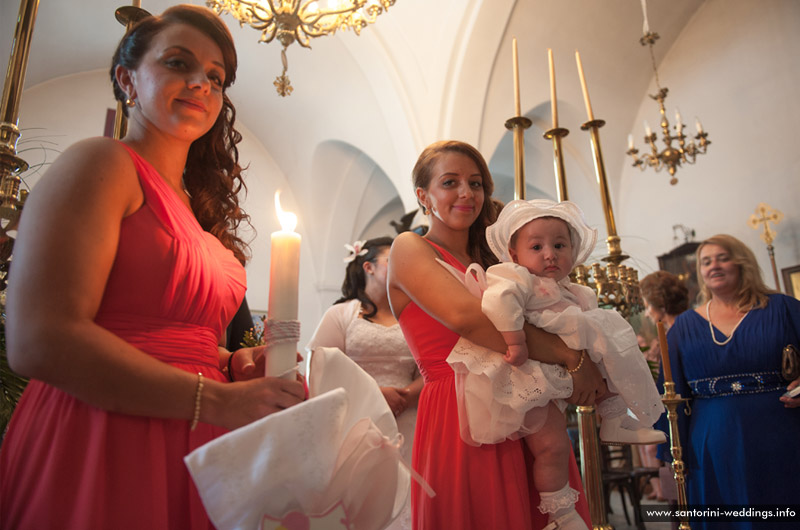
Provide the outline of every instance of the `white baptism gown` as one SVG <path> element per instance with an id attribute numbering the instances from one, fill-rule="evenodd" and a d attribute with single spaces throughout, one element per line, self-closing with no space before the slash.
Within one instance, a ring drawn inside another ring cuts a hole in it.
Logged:
<path id="1" fill-rule="evenodd" d="M 526 321 L 539 328 L 558 335 L 573 350 L 586 350 L 590 359 L 597 364 L 611 392 L 616 393 L 643 426 L 651 426 L 664 411 L 661 400 L 630 324 L 614 310 L 598 309 L 595 292 L 588 287 L 572 284 L 567 277 L 559 282 L 533 275 L 525 268 L 513 263 L 502 263 L 487 269 L 485 283 L 480 277 L 483 271 L 473 266 L 471 276 L 456 275 L 468 284 L 472 283 L 471 291 L 483 290 L 482 309 L 499 331 L 520 330 Z M 563 400 L 572 394 L 572 379 L 563 367 L 531 360 L 518 367 L 508 364 L 501 355 L 462 339 L 456 345 L 447 360 L 456 373 L 456 384 L 462 421 L 462 437 L 474 443 L 497 443 L 507 438 L 514 439 L 539 431 L 546 418 L 546 405 L 552 400 L 563 410 L 566 405 Z"/>

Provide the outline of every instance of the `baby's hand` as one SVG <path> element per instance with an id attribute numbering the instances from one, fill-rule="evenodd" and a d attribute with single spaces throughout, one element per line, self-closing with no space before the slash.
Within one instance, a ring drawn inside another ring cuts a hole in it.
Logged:
<path id="1" fill-rule="evenodd" d="M 525 344 L 510 344 L 504 356 L 504 360 L 511 365 L 518 366 L 522 365 L 528 358 L 528 351 Z"/>

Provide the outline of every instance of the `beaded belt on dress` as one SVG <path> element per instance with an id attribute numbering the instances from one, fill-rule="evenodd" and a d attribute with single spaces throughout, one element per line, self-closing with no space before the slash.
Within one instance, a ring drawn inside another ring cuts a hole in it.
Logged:
<path id="1" fill-rule="evenodd" d="M 693 380 L 688 382 L 693 391 L 694 398 L 708 398 L 733 395 L 763 393 L 781 389 L 786 386 L 778 370 L 763 372 L 739 374 Z"/>

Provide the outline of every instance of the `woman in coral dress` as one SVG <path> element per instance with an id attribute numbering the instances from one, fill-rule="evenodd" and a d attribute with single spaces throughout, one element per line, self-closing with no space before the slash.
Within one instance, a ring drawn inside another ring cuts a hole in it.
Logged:
<path id="1" fill-rule="evenodd" d="M 234 79 L 237 59 L 228 28 L 209 10 L 194 6 L 175 6 L 161 16 L 145 18 L 124 37 L 113 60 L 112 77 L 116 98 L 126 102 L 130 130 L 122 142 L 100 137 L 82 141 L 63 152 L 33 191 L 22 216 L 8 296 L 7 342 L 10 367 L 31 379 L 16 409 L 0 453 L 0 528 L 21 528 L 207 529 L 212 527 L 182 459 L 185 455 L 221 434 L 301 401 L 302 383 L 266 378 L 230 383 L 256 374 L 261 350 L 245 349 L 234 355 L 216 345 L 245 294 L 244 247 L 234 228 L 244 218 L 235 195 L 241 183 L 232 106 L 224 92 Z"/>
<path id="2" fill-rule="evenodd" d="M 418 201 L 429 218 L 430 228 L 424 238 L 410 231 L 396 238 L 389 259 L 389 295 L 391 304 L 425 381 L 419 402 L 413 459 L 414 466 L 436 493 L 431 498 L 416 484 L 412 484 L 412 512 L 414 528 L 420 530 L 455 528 L 468 530 L 545 528 L 547 516 L 538 512 L 539 497 L 533 486 L 529 456 L 520 440 L 474 447 L 463 442 L 460 433 L 453 371 L 445 360 L 460 336 L 498 352 L 506 350 L 502 336 L 482 313 L 479 301 L 455 278 L 435 261 L 438 257 L 464 273 L 467 264 L 476 262 L 486 267 L 495 262 L 484 238 L 484 230 L 496 217 L 490 197 L 494 186 L 486 163 L 478 151 L 463 142 L 448 141 L 432 144 L 420 155 L 413 173 Z M 539 361 L 566 364 L 570 369 L 578 365 L 580 354 L 567 348 L 557 337 L 526 326 L 530 351 Z M 573 374 L 574 393 L 571 400 L 579 404 L 591 404 L 602 387 L 602 380 L 596 368 L 589 366 Z M 589 525 L 588 511 L 575 462 L 571 459 L 570 485 L 581 493 L 577 509 Z"/>

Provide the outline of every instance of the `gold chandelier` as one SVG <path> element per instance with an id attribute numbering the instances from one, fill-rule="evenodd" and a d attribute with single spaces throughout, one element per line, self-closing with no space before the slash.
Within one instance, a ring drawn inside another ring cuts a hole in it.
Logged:
<path id="1" fill-rule="evenodd" d="M 338 28 L 343 30 L 352 29 L 358 36 L 364 27 L 375 22 L 378 16 L 394 4 L 396 0 L 207 0 L 206 5 L 220 15 L 226 12 L 234 16 L 242 27 L 246 24 L 261 32 L 259 42 L 266 43 L 272 42 L 276 37 L 283 46 L 281 53 L 283 68 L 282 74 L 276 78 L 274 84 L 279 94 L 283 97 L 290 95 L 293 89 L 287 75 L 288 65 L 286 54 L 287 47 L 296 41 L 305 48 L 311 48 L 309 39 L 334 34 Z"/>
<path id="2" fill-rule="evenodd" d="M 678 167 L 683 163 L 694 164 L 698 154 L 705 154 L 709 145 L 708 134 L 704 130 L 698 118 L 696 122 L 697 133 L 692 140 L 684 134 L 684 125 L 679 111 L 676 109 L 675 117 L 674 134 L 670 132 L 670 125 L 666 115 L 664 103 L 668 93 L 668 88 L 660 86 L 653 49 L 655 42 L 659 37 L 658 33 L 651 32 L 648 25 L 645 0 L 642 4 L 644 15 L 644 22 L 643 35 L 640 40 L 640 44 L 649 48 L 658 93 L 649 97 L 658 102 L 660 114 L 660 125 L 663 132 L 663 141 L 666 147 L 660 151 L 656 144 L 657 134 L 651 130 L 649 125 L 645 121 L 645 141 L 648 145 L 650 151 L 638 156 L 639 150 L 635 148 L 632 134 L 628 136 L 628 147 L 627 154 L 633 158 L 633 167 L 639 167 L 643 172 L 646 167 L 653 167 L 657 172 L 666 167 L 671 177 L 670 184 L 674 185 L 679 181 L 675 176 Z M 673 146 L 673 142 L 678 145 Z"/>

